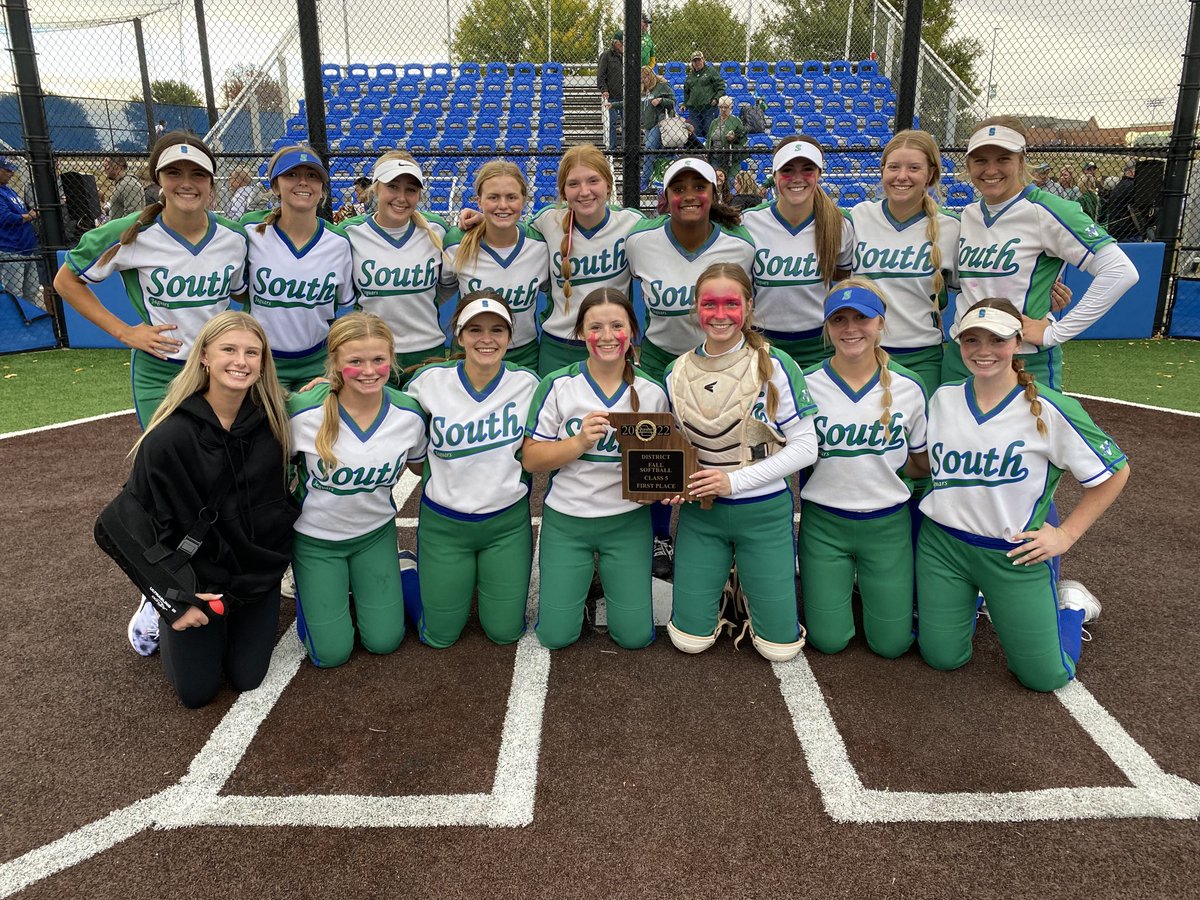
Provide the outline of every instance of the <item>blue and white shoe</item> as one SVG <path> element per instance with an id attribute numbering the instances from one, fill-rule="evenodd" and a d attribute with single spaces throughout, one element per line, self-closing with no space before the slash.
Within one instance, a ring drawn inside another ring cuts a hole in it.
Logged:
<path id="1" fill-rule="evenodd" d="M 134 651 L 140 655 L 146 657 L 151 656 L 159 650 L 159 627 L 160 619 L 157 610 L 151 602 L 143 596 L 140 601 L 139 606 L 130 620 L 127 629 L 128 639 Z"/>
<path id="2" fill-rule="evenodd" d="M 423 609 L 421 598 L 419 577 L 417 567 L 417 558 L 414 552 L 407 550 L 398 550 L 398 556 L 401 584 L 405 609 L 414 626 L 419 628 Z"/>

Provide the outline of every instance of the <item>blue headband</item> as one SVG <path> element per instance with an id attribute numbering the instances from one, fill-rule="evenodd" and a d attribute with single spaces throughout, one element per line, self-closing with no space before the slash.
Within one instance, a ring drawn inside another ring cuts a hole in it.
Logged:
<path id="1" fill-rule="evenodd" d="M 824 305 L 824 317 L 826 321 L 837 311 L 846 308 L 850 308 L 870 318 L 885 317 L 885 307 L 883 301 L 871 290 L 857 286 L 850 286 L 835 291 L 826 298 Z"/>
<path id="2" fill-rule="evenodd" d="M 274 181 L 277 177 L 290 171 L 300 166 L 308 166 L 319 172 L 322 176 L 327 178 L 327 172 L 319 157 L 314 151 L 307 149 L 293 149 L 282 154 L 275 162 L 268 174 L 268 181 Z"/>

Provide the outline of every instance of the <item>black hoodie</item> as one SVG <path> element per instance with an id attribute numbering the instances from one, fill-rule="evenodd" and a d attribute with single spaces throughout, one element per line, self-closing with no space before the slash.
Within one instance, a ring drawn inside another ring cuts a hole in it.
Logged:
<path id="1" fill-rule="evenodd" d="M 228 483 L 218 517 L 192 561 L 200 591 L 226 594 L 226 603 L 251 600 L 277 586 L 291 559 L 292 526 L 299 513 L 287 491 L 282 451 L 262 408 L 247 394 L 229 431 L 225 430 L 207 401 L 198 392 L 185 400 L 179 408 L 145 437 L 134 462 L 127 486 L 152 515 L 163 543 L 173 548 L 196 522 L 201 509 L 210 504 Z"/>

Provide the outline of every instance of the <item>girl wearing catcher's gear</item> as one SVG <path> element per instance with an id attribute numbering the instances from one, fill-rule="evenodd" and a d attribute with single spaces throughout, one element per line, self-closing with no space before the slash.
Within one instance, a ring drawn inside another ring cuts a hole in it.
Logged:
<path id="1" fill-rule="evenodd" d="M 1007 300 L 987 299 L 970 306 L 951 331 L 971 376 L 965 382 L 942 385 L 929 402 L 928 441 L 933 488 L 922 500 L 923 523 L 917 549 L 919 644 L 923 658 L 936 669 L 955 669 L 971 659 L 977 593 L 982 592 L 1010 669 L 1027 688 L 1049 692 L 1065 684 L 1075 675 L 1075 662 L 1067 648 L 1078 641 L 1080 619 L 1060 619 L 1059 596 L 1050 560 L 1068 550 L 1116 499 L 1130 476 L 1126 456 L 1075 401 L 1033 380 L 1018 353 L 1022 338 L 1020 312 Z M 1059 527 L 1044 520 L 1062 471 L 1069 470 L 1085 488 L 1081 501 Z"/>
<path id="2" fill-rule="evenodd" d="M 395 337 L 396 360 L 392 383 L 403 386 L 405 369 L 422 364 L 435 355 L 444 358 L 446 339 L 439 320 L 438 302 L 454 293 L 454 277 L 443 272 L 442 249 L 447 227 L 441 217 L 417 211 L 424 177 L 417 162 L 405 151 L 390 151 L 380 156 L 373 169 L 373 189 L 379 202 L 376 211 L 341 223 L 350 240 L 353 257 L 355 287 L 360 308 L 382 318 Z"/>
<path id="3" fill-rule="evenodd" d="M 900 475 L 927 476 L 925 397 L 920 377 L 894 362 L 880 344 L 886 330 L 884 298 L 873 282 L 854 277 L 836 285 L 825 301 L 825 330 L 835 355 L 805 372 L 806 383 L 818 410 L 815 421 L 819 445 L 818 458 L 801 490 L 802 506 L 798 544 L 798 556 L 809 644 L 826 653 L 841 652 L 855 632 L 850 596 L 857 581 L 862 600 L 864 633 L 868 644 L 876 654 L 893 659 L 907 651 L 912 644 L 913 580 L 912 527 L 908 504 L 912 489 Z"/>
<path id="4" fill-rule="evenodd" d="M 207 146 L 195 136 L 175 130 L 157 139 L 148 161 L 162 199 L 145 207 L 140 213 L 114 220 L 86 233 L 77 247 L 70 251 L 54 280 L 54 287 L 83 317 L 133 349 L 131 362 L 134 403 L 139 425 L 148 423 L 167 392 L 168 384 L 180 371 L 202 327 L 211 318 L 228 307 L 231 297 L 244 292 L 247 240 L 242 227 L 208 211 L 213 192 L 215 158 Z M 113 273 L 120 272 L 128 297 L 143 323 L 130 327 L 103 306 L 88 284 L 98 284 Z"/>
<path id="5" fill-rule="evenodd" d="M 351 248 L 345 232 L 318 217 L 316 212 L 328 188 L 328 174 L 312 148 L 296 145 L 280 149 L 268 162 L 268 178 L 279 205 L 272 210 L 247 213 L 241 220 L 248 238 L 247 308 L 263 325 L 270 338 L 279 378 L 286 389 L 295 390 L 323 374 L 325 366 L 325 340 L 338 308 L 352 305 L 354 297 Z"/>
<path id="6" fill-rule="evenodd" d="M 497 292 L 506 300 L 513 316 L 512 346 L 507 361 L 532 369 L 537 367 L 539 353 L 536 318 L 537 298 L 545 288 L 549 269 L 549 254 L 543 237 L 522 223 L 519 217 L 528 197 L 528 186 L 521 168 L 506 160 L 491 160 L 480 169 L 473 186 L 481 208 L 483 224 L 467 231 L 452 228 L 445 240 L 446 273 L 456 275 L 459 293 L 463 295 L 485 289 Z"/>
<path id="7" fill-rule="evenodd" d="M 789 356 L 771 348 L 752 327 L 751 278 L 740 265 L 724 263 L 707 267 L 695 285 L 696 313 L 705 342 L 672 363 L 666 371 L 666 386 L 674 414 L 689 441 L 697 447 L 701 470 L 691 477 L 688 495 L 669 502 L 715 497 L 711 510 L 688 504 L 680 510 L 672 616 L 667 631 L 677 649 L 696 654 L 712 646 L 725 623 L 720 619 L 719 598 L 735 558 L 748 606 L 748 625 L 755 650 L 771 661 L 791 660 L 803 646 L 794 584 L 793 499 L 785 479 L 816 460 L 817 442 L 813 416 L 816 412 L 799 369 Z"/>
<path id="8" fill-rule="evenodd" d="M 194 604 L 160 630 L 163 671 L 183 704 L 193 709 L 209 703 L 219 690 L 223 673 L 235 691 L 256 689 L 266 674 L 276 637 L 280 600 L 280 579 L 291 557 L 291 527 L 297 514 L 285 486 L 288 436 L 282 391 L 275 376 L 266 336 L 258 322 L 245 313 L 225 311 L 208 320 L 193 340 L 190 353 L 132 452 L 134 459 L 128 488 L 152 514 L 163 545 L 174 547 L 195 525 L 204 507 L 219 501 L 216 519 L 191 561 L 204 605 Z"/>
<path id="9" fill-rule="evenodd" d="M 741 221 L 756 245 L 752 275 L 755 288 L 755 318 L 771 345 L 791 356 L 803 368 L 819 362 L 831 352 L 822 339 L 822 302 L 831 285 L 850 273 L 854 235 L 850 224 L 819 183 L 826 162 L 818 143 L 805 135 L 787 139 L 776 146 L 773 158 L 776 199 L 744 211 Z"/>
<path id="10" fill-rule="evenodd" d="M 1026 132 L 1021 120 L 1003 115 L 982 121 L 968 140 L 967 166 L 973 184 L 982 196 L 980 202 L 964 208 L 961 215 L 958 275 L 962 293 L 956 302 L 955 321 L 960 320 L 965 310 L 981 299 L 998 296 L 1012 298 L 1023 320 L 1020 357 L 1036 380 L 1058 391 L 1062 386 L 1062 345 L 1099 319 L 1137 280 L 1137 270 L 1108 234 L 1084 214 L 1078 204 L 1033 187 L 1025 158 Z M 1056 322 L 1051 315 L 1051 288 L 1068 263 L 1095 276 L 1091 285 L 1068 315 Z M 946 345 L 942 383 L 968 376 L 957 342 Z"/>
<path id="11" fill-rule="evenodd" d="M 398 647 L 405 633 L 405 611 L 397 557 L 396 510 L 391 492 L 406 466 L 419 473 L 425 455 L 426 415 L 414 401 L 388 384 L 394 353 L 391 333 L 381 318 L 360 311 L 339 318 L 329 331 L 326 382 L 289 398 L 291 444 L 296 455 L 301 515 L 295 526 L 293 571 L 296 578 L 297 630 L 315 666 L 336 667 L 350 659 L 356 628 L 364 649 L 374 653 L 390 653 Z M 356 617 L 352 625 L 349 594 L 353 592 Z"/>
<path id="12" fill-rule="evenodd" d="M 535 633 L 543 645 L 554 650 L 577 641 L 583 622 L 585 601 L 592 575 L 594 554 L 599 553 L 599 574 L 606 598 L 609 634 L 622 648 L 633 649 L 649 645 L 654 636 L 651 590 L 651 528 L 649 507 L 621 498 L 621 450 L 607 414 L 611 412 L 666 412 L 668 403 L 661 387 L 633 366 L 633 345 L 637 332 L 632 306 L 624 294 L 608 287 L 591 292 L 579 306 L 575 334 L 588 345 L 589 359 L 556 371 L 542 380 L 531 404 L 521 462 L 528 472 L 552 472 L 545 498 L 540 540 L 540 601 Z"/>
<path id="13" fill-rule="evenodd" d="M 418 531 L 418 570 L 421 587 L 420 640 L 434 647 L 448 647 L 458 639 L 467 620 L 473 592 L 478 591 L 480 623 L 489 638 L 497 644 L 513 643 L 524 631 L 532 558 L 529 481 L 518 458 L 524 436 L 524 419 L 539 381 L 534 374 L 503 359 L 513 331 L 514 314 L 497 292 L 484 290 L 462 296 L 450 327 L 466 358 L 423 367 L 409 381 L 406 392 L 423 408 L 429 419 L 429 443 Z"/>

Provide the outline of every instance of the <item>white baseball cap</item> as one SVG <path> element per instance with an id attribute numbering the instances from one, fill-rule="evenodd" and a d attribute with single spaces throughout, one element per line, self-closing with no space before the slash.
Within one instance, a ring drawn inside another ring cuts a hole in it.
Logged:
<path id="1" fill-rule="evenodd" d="M 1006 339 L 1020 334 L 1022 329 L 1022 322 L 1010 314 L 1000 310 L 989 307 L 981 307 L 970 311 L 950 327 L 950 338 L 958 341 L 962 332 L 977 328 L 983 329 Z"/>
<path id="2" fill-rule="evenodd" d="M 663 182 L 664 188 L 670 185 L 673 179 L 684 171 L 690 170 L 697 173 L 712 185 L 716 186 L 716 172 L 710 164 L 700 159 L 692 157 L 685 157 L 674 162 L 669 166 L 664 175 Z"/>
<path id="3" fill-rule="evenodd" d="M 157 161 L 155 169 L 156 173 L 172 163 L 179 161 L 189 161 L 199 166 L 210 174 L 214 174 L 214 167 L 212 161 L 206 153 L 198 148 L 188 144 L 181 143 L 169 146 L 160 155 Z"/>
<path id="4" fill-rule="evenodd" d="M 795 140 L 788 143 L 776 152 L 772 161 L 772 167 L 774 171 L 778 171 L 789 162 L 796 159 L 803 159 L 813 163 L 820 170 L 824 171 L 824 159 L 822 151 L 817 145 L 804 141 Z"/>
<path id="5" fill-rule="evenodd" d="M 460 334 L 471 319 L 485 313 L 493 314 L 501 318 L 508 326 L 511 334 L 513 327 L 512 317 L 503 304 L 487 297 L 482 297 L 468 303 L 458 315 L 456 322 L 455 337 Z"/>
<path id="6" fill-rule="evenodd" d="M 389 183 L 402 175 L 409 175 L 416 179 L 417 183 L 423 186 L 424 180 L 420 167 L 415 163 L 408 160 L 392 158 L 378 161 L 374 167 L 372 177 L 373 181 L 384 183 Z"/>
<path id="7" fill-rule="evenodd" d="M 967 148 L 968 155 L 981 147 L 994 145 L 1013 152 L 1024 152 L 1026 148 L 1025 138 L 1017 131 L 1002 125 L 989 125 L 977 129 L 970 137 Z"/>

